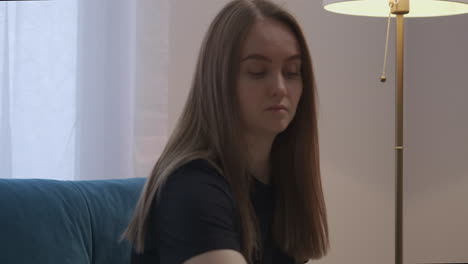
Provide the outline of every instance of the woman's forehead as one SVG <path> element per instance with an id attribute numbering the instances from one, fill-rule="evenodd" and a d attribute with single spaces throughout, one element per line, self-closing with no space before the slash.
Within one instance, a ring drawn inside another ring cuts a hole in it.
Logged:
<path id="1" fill-rule="evenodd" d="M 255 23 L 247 35 L 242 51 L 242 57 L 248 56 L 251 54 L 261 54 L 265 56 L 284 56 L 288 57 L 299 54 L 300 50 L 298 42 L 294 34 L 289 27 L 282 23 L 271 19 L 267 19 L 265 20 L 261 20 Z"/>

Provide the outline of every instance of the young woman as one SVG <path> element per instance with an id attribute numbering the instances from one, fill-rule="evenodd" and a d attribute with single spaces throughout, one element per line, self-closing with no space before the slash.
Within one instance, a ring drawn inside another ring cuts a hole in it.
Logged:
<path id="1" fill-rule="evenodd" d="M 164 150 L 145 185 L 132 219 L 124 235 L 133 244 L 132 263 L 240 264 L 251 263 L 285 264 L 300 263 L 323 257 L 329 248 L 327 217 L 320 175 L 315 82 L 311 60 L 306 41 L 298 24 L 291 14 L 272 2 L 264 0 L 236 0 L 228 3 L 214 19 L 202 44 L 190 93 L 183 112 Z"/>

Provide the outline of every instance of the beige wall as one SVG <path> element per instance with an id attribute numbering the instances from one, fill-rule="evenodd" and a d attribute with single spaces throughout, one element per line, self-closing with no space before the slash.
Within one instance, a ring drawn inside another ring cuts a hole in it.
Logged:
<path id="1" fill-rule="evenodd" d="M 310 45 L 317 80 L 319 97 L 319 133 L 321 148 L 322 174 L 328 210 L 332 247 L 329 255 L 316 263 L 333 264 L 343 263 L 386 264 L 394 263 L 394 90 L 394 25 L 392 29 L 386 85 L 378 81 L 382 69 L 386 19 L 343 16 L 324 11 L 319 0 L 289 0 L 286 5 L 300 20 Z M 407 20 L 405 87 L 405 152 L 404 156 L 405 190 L 405 263 L 438 262 L 468 262 L 468 82 L 466 78 L 468 74 L 468 15 L 458 17 Z M 169 104 L 169 127 L 172 129 L 185 101 L 191 81 L 200 42 L 212 18 L 226 1 L 172 0 L 171 4 Z"/>

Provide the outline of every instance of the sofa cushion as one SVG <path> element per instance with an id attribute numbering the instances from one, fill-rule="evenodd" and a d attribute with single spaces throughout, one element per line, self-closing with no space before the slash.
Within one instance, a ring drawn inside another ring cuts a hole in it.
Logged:
<path id="1" fill-rule="evenodd" d="M 92 251 L 92 264 L 98 264 L 117 263 L 130 264 L 130 244 L 126 241 L 119 242 L 121 235 L 125 229 L 132 215 L 145 180 L 141 179 L 112 180 L 90 181 L 79 181 L 75 182 L 76 186 L 82 193 L 88 207 L 91 227 Z"/>
<path id="2" fill-rule="evenodd" d="M 0 247 L 3 251 L 0 255 L 0 263 L 19 263 L 76 264 L 129 263 L 130 245 L 125 241 L 119 243 L 118 239 L 129 220 L 140 193 L 145 180 L 141 178 L 126 179 L 86 181 L 62 181 L 38 179 L 0 179 Z"/>

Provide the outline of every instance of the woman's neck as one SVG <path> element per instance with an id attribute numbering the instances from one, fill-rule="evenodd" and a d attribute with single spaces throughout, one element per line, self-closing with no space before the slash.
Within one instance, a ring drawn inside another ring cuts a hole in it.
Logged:
<path id="1" fill-rule="evenodd" d="M 272 143 L 274 138 L 258 137 L 251 137 L 246 138 L 247 142 L 249 159 L 248 160 L 248 165 L 250 170 L 257 179 L 262 182 L 266 184 L 270 183 L 270 155 Z"/>

